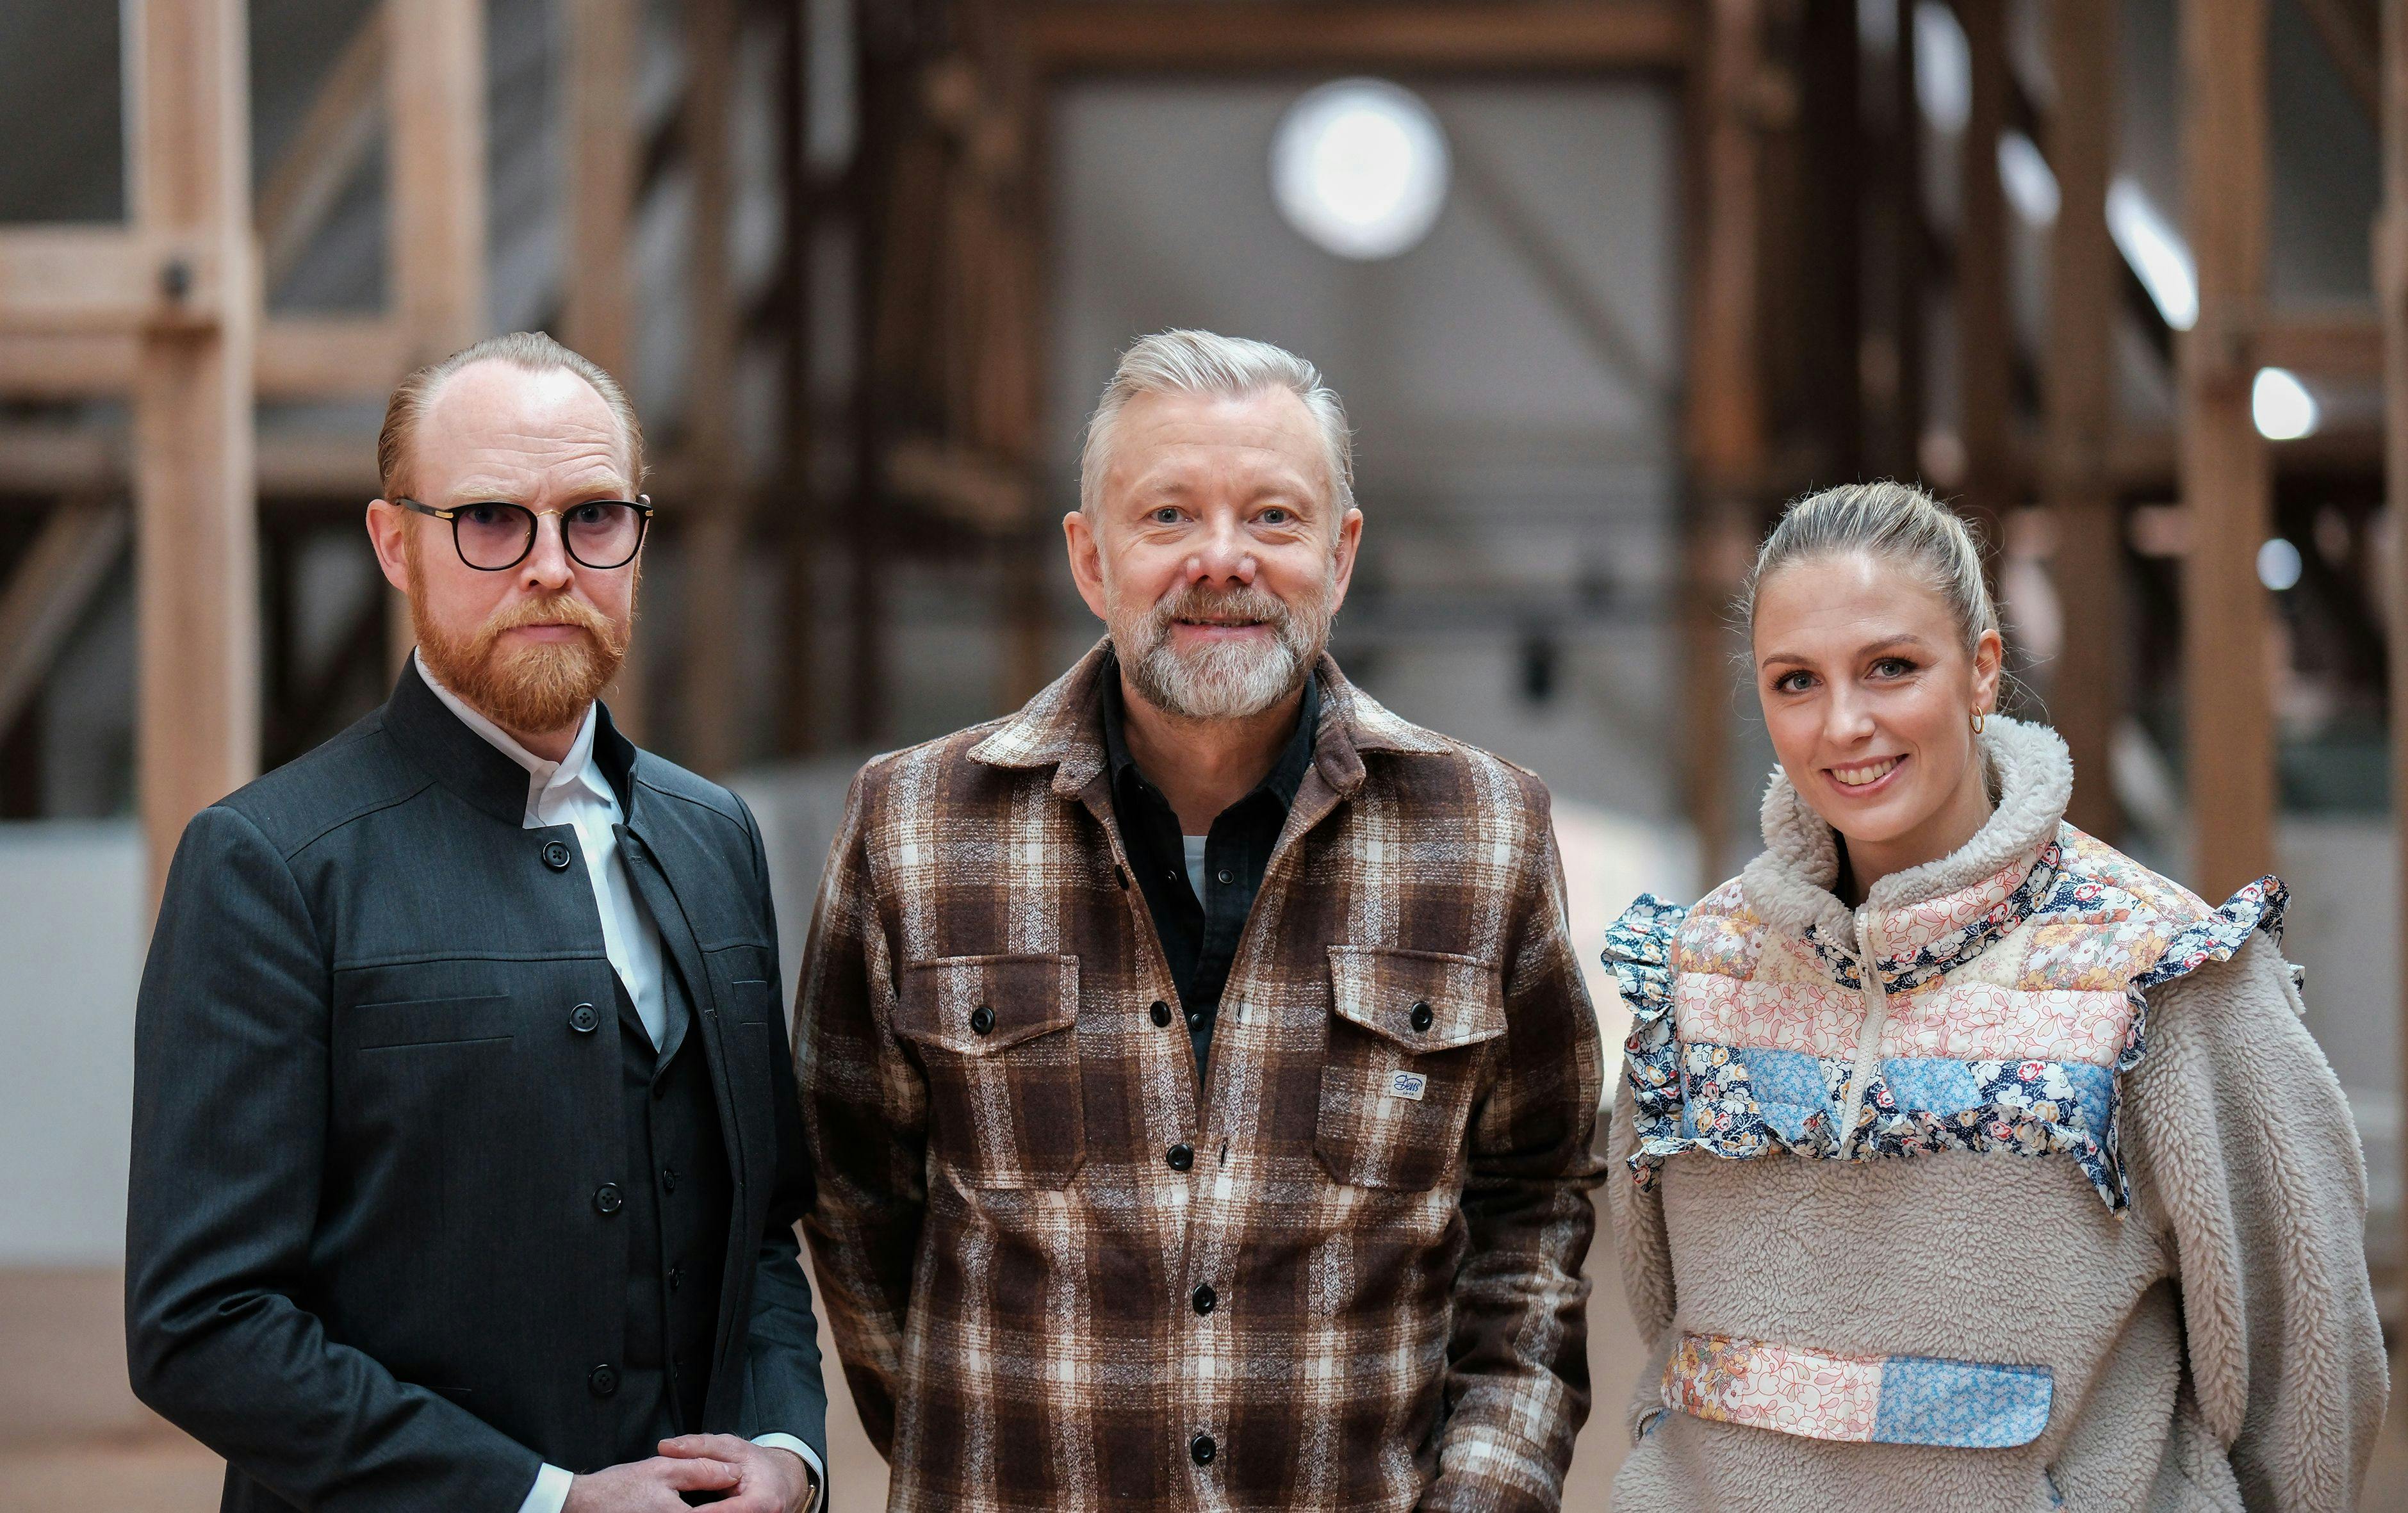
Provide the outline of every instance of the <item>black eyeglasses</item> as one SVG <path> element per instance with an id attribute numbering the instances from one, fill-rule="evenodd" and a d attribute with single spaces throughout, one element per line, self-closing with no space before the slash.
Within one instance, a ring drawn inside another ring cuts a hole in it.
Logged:
<path id="1" fill-rule="evenodd" d="M 525 559 L 536 543 L 539 513 L 558 516 L 565 551 L 577 563 L 590 569 L 608 570 L 623 566 L 636 557 L 655 510 L 645 495 L 634 500 L 592 500 L 570 506 L 564 510 L 537 512 L 518 504 L 497 501 L 477 502 L 452 508 L 438 508 L 407 497 L 395 497 L 393 504 L 451 523 L 460 560 L 473 569 L 493 572 L 510 570 Z"/>

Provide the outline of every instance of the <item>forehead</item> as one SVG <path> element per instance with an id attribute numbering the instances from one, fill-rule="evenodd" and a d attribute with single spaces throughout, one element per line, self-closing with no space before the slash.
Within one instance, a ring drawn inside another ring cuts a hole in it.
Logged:
<path id="1" fill-rule="evenodd" d="M 1933 587 L 1905 565 L 1865 552 L 1851 552 L 1791 563 L 1766 576 L 1759 583 L 1754 616 L 1754 639 L 1760 651 L 1801 651 L 1823 642 L 1842 650 L 1882 639 L 1915 636 L 1936 647 L 1953 646 L 1957 640 L 1953 612 Z"/>
<path id="2" fill-rule="evenodd" d="M 1128 402 L 1112 425 L 1111 461 L 1104 478 L 1106 490 L 1190 481 L 1198 474 L 1277 475 L 1281 481 L 1321 480 L 1326 462 L 1320 430 L 1302 399 L 1288 390 L 1273 389 L 1240 396 L 1175 393 L 1143 394 Z"/>
<path id="3" fill-rule="evenodd" d="M 505 482 L 568 484 L 604 476 L 623 483 L 629 467 L 627 439 L 607 401 L 579 375 L 564 369 L 533 372 L 495 360 L 473 364 L 448 378 L 427 400 L 414 437 L 416 460 L 427 476 L 420 486 L 433 492 L 453 483 Z"/>

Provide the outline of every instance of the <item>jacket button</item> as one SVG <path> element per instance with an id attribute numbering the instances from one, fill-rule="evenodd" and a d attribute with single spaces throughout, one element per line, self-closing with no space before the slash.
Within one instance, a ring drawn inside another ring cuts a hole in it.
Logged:
<path id="1" fill-rule="evenodd" d="M 661 1182 L 666 1192 L 672 1194 L 678 1190 L 679 1175 L 674 1167 L 664 1167 L 661 1174 Z"/>
<path id="2" fill-rule="evenodd" d="M 974 1008 L 969 1017 L 969 1025 L 973 1033 L 980 1035 L 985 1035 L 992 1030 L 994 1023 L 994 1016 L 992 1011 L 986 1005 L 981 1005 Z"/>
<path id="3" fill-rule="evenodd" d="M 1410 1021 L 1412 1029 L 1417 1032 L 1426 1032 L 1430 1028 L 1434 1021 L 1433 1011 L 1427 1002 L 1416 1002 L 1411 1009 Z"/>
<path id="4" fill-rule="evenodd" d="M 609 1398 L 614 1394 L 619 1386 L 619 1374 L 613 1366 L 606 1363 L 594 1368 L 588 1377 L 589 1392 L 597 1398 Z"/>
<path id="5" fill-rule="evenodd" d="M 605 1183 L 596 1190 L 593 1201 L 596 1210 L 607 1216 L 616 1214 L 624 1206 L 624 1198 L 621 1189 L 614 1183 Z"/>
<path id="6" fill-rule="evenodd" d="M 597 1013 L 592 1004 L 579 1004 L 571 1011 L 567 1021 L 574 1032 L 590 1035 L 595 1031 L 599 1022 Z"/>
<path id="7" fill-rule="evenodd" d="M 1168 1004 L 1162 1001 L 1156 1001 L 1151 1006 L 1150 1014 L 1153 1023 L 1158 1027 L 1168 1027 L 1171 1021 L 1172 1012 Z"/>
<path id="8" fill-rule="evenodd" d="M 675 1263 L 669 1268 L 666 1278 L 669 1291 L 673 1293 L 681 1290 L 684 1269 L 681 1263 Z"/>
<path id="9" fill-rule="evenodd" d="M 557 840 L 546 842 L 541 851 L 542 860 L 547 866 L 556 871 L 566 870 L 569 866 L 571 858 L 569 849 L 564 842 Z"/>
<path id="10" fill-rule="evenodd" d="M 1198 1434 L 1191 1440 L 1190 1451 L 1193 1462 L 1199 1466 L 1209 1465 L 1214 1459 L 1218 1449 L 1214 1440 L 1210 1434 Z"/>
<path id="11" fill-rule="evenodd" d="M 1199 1316 L 1211 1314 L 1217 1304 L 1217 1295 L 1211 1284 L 1202 1284 L 1196 1289 L 1191 1299 L 1195 1312 Z"/>
<path id="12" fill-rule="evenodd" d="M 1194 1152 L 1191 1147 L 1183 1142 L 1169 1148 L 1166 1155 L 1167 1163 L 1172 1170 L 1183 1173 L 1191 1169 L 1194 1162 Z"/>

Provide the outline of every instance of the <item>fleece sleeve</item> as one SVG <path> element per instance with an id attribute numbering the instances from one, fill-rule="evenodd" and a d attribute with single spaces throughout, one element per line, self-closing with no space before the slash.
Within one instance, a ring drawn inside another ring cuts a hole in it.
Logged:
<path id="1" fill-rule="evenodd" d="M 2299 995 L 2274 941 L 2260 935 L 2227 963 L 2212 963 L 2150 992 L 2147 1053 L 2128 1078 L 2126 1132 L 2178 1261 L 2187 1358 L 2200 1411 L 2227 1450 L 2248 1508 L 2345 1512 L 2355 1506 L 2387 1396 L 2386 1366 L 2364 1256 L 2365 1178 L 2358 1139 L 2336 1077 L 2300 1020 Z"/>

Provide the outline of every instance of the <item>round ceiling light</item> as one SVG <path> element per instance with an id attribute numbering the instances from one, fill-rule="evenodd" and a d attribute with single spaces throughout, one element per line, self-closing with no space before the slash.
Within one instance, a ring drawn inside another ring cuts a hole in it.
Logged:
<path id="1" fill-rule="evenodd" d="M 1302 236 L 1335 255 L 1364 262 L 1395 257 L 1417 245 L 1431 230 L 1443 207 L 1449 178 L 1449 157 L 1445 135 L 1434 113 L 1417 95 L 1390 82 L 1354 78 L 1320 86 L 1299 98 L 1283 117 L 1274 137 L 1270 166 L 1273 193 L 1284 219 Z"/>

